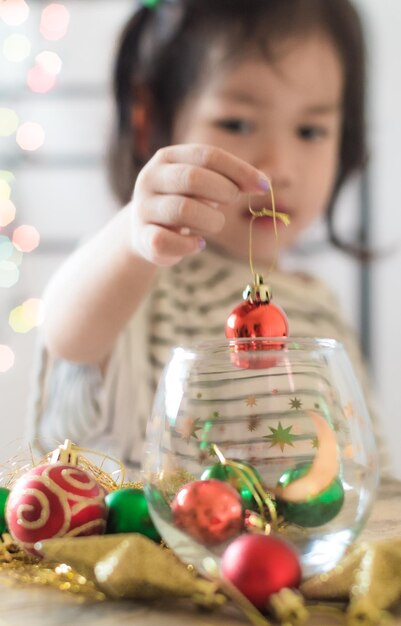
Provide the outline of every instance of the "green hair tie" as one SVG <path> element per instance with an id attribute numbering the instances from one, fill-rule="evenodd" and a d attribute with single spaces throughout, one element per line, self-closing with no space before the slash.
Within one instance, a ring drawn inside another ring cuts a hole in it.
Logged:
<path id="1" fill-rule="evenodd" d="M 160 3 L 161 5 L 162 0 L 142 0 L 142 5 L 147 8 L 152 10 L 157 8 Z"/>

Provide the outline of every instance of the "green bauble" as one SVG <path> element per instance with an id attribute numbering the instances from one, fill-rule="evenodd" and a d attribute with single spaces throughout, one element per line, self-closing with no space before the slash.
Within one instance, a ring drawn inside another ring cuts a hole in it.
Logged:
<path id="1" fill-rule="evenodd" d="M 10 490 L 6 488 L 2 487 L 0 487 L 0 535 L 5 532 L 7 531 L 7 526 L 5 516 L 6 501 L 10 493 Z"/>
<path id="2" fill-rule="evenodd" d="M 146 499 L 142 490 L 133 488 L 123 488 L 110 493 L 106 496 L 105 500 L 108 507 L 108 518 L 107 522 L 106 533 L 112 534 L 121 533 L 140 533 L 156 541 L 160 541 L 160 537 L 154 525 L 150 516 Z"/>
<path id="3" fill-rule="evenodd" d="M 243 502 L 244 508 L 254 510 L 259 510 L 258 506 L 253 496 L 252 490 L 249 485 L 248 481 L 254 486 L 254 479 L 258 481 L 263 485 L 263 482 L 261 477 L 255 468 L 247 462 L 235 460 L 236 463 L 246 466 L 251 471 L 240 470 L 247 480 L 244 480 L 239 474 L 239 470 L 229 465 L 218 463 L 208 467 L 204 471 L 201 476 L 201 480 L 206 480 L 212 478 L 226 482 L 227 482 L 236 489 L 239 493 Z"/>
<path id="4" fill-rule="evenodd" d="M 303 527 L 315 527 L 320 526 L 330 521 L 338 514 L 342 507 L 344 500 L 344 490 L 340 480 L 337 477 L 326 489 L 319 494 L 310 498 L 303 502 L 287 502 L 277 498 L 277 505 L 278 511 L 287 521 Z M 285 487 L 295 480 L 305 475 L 311 467 L 311 463 L 306 462 L 286 471 L 280 478 L 278 482 L 280 486 Z"/>

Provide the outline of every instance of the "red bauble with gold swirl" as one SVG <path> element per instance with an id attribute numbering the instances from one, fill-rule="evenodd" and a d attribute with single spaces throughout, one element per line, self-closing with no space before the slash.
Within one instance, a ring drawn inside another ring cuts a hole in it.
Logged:
<path id="1" fill-rule="evenodd" d="M 25 550 L 33 554 L 39 554 L 35 549 L 35 543 L 47 539 L 59 537 L 101 534 L 105 531 L 107 512 L 105 501 L 105 491 L 88 472 L 78 466 L 65 463 L 47 463 L 31 469 L 18 480 L 13 487 L 7 501 L 6 512 L 7 525 L 11 535 Z"/>

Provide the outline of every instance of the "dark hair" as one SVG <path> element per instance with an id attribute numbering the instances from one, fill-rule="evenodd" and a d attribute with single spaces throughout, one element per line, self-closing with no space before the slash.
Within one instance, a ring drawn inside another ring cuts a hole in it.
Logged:
<path id="1" fill-rule="evenodd" d="M 150 155 L 141 154 L 136 143 L 131 114 L 135 105 L 135 94 L 144 89 L 150 98 L 152 126 L 150 137 L 151 152 L 170 143 L 175 114 L 200 77 L 212 43 L 222 40 L 230 57 L 252 46 L 260 53 L 272 55 L 274 41 L 299 37 L 319 30 L 329 36 L 338 52 L 344 70 L 343 122 L 338 171 L 332 197 L 327 210 L 330 239 L 337 247 L 353 252 L 353 246 L 340 241 L 333 229 L 333 207 L 338 191 L 351 174 L 362 168 L 366 160 L 365 133 L 365 52 L 360 18 L 349 0 L 245 0 L 203 0 L 162 0 L 156 9 L 140 8 L 129 21 L 122 34 L 115 67 L 114 90 L 117 108 L 117 128 L 111 152 L 111 180 L 113 188 L 122 204 L 129 201 L 137 174 Z"/>

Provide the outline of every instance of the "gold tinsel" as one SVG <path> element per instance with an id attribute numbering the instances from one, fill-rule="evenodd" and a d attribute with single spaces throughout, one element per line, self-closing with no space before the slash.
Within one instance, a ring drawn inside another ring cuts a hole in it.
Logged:
<path id="1" fill-rule="evenodd" d="M 49 563 L 29 555 L 18 547 L 11 539 L 10 535 L 4 534 L 0 543 L 0 571 L 1 581 L 8 584 L 19 583 L 43 586 L 49 586 L 75 595 L 76 599 L 81 602 L 88 601 L 101 601 L 106 598 L 105 594 L 97 587 L 95 583 L 65 563 Z"/>

